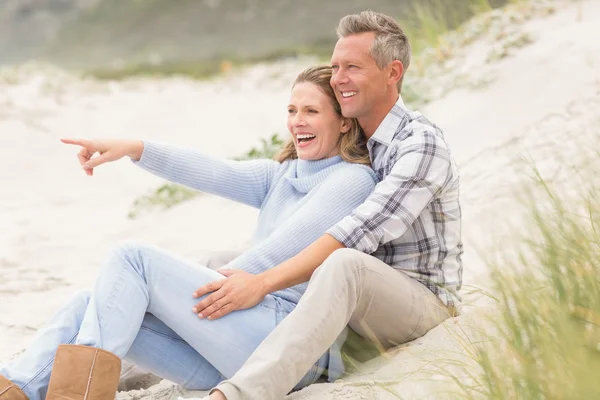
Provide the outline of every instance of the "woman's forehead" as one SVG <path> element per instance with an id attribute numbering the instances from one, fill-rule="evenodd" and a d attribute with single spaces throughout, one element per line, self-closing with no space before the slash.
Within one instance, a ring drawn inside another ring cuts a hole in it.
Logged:
<path id="1" fill-rule="evenodd" d="M 290 101 L 292 104 L 296 103 L 300 103 L 303 105 L 310 104 L 319 105 L 323 105 L 327 100 L 327 95 L 323 93 L 323 92 L 317 84 L 310 82 L 302 82 L 295 85 L 291 92 Z"/>

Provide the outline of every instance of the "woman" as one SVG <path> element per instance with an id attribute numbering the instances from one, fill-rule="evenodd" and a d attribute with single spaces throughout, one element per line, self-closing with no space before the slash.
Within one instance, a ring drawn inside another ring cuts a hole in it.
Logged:
<path id="1" fill-rule="evenodd" d="M 80 399 L 113 399 L 118 383 L 122 358 L 127 358 L 146 370 L 192 389 L 209 389 L 235 373 L 260 343 L 295 306 L 306 288 L 306 283 L 267 295 L 256 307 L 234 312 L 217 320 L 197 314 L 195 289 L 236 274 L 259 274 L 295 255 L 363 202 L 373 189 L 376 177 L 370 167 L 366 140 L 356 121 L 344 118 L 329 83 L 331 75 L 331 67 L 313 67 L 301 73 L 293 84 L 288 112 L 288 126 L 292 139 L 274 160 L 236 161 L 220 160 L 189 149 L 143 141 L 62 139 L 64 143 L 82 146 L 78 156 L 86 173 L 91 176 L 96 166 L 128 156 L 139 166 L 168 180 L 261 208 L 252 248 L 231 262 L 219 272 L 176 257 L 163 250 L 136 243 L 124 243 L 110 254 L 96 282 L 93 292 L 79 294 L 59 311 L 26 351 L 9 364 L 0 367 L 0 400 Z M 313 383 L 328 366 L 327 352 L 295 387 L 300 388 Z"/>

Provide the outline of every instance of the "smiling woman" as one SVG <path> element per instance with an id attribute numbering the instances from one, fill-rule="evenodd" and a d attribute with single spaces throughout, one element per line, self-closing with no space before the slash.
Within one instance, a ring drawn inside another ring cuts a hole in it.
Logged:
<path id="1" fill-rule="evenodd" d="M 339 154 L 344 161 L 361 164 L 370 165 L 370 161 L 366 145 L 367 139 L 356 119 L 343 117 L 340 105 L 330 84 L 332 73 L 332 68 L 327 66 L 318 66 L 303 71 L 297 78 L 293 86 L 288 111 L 288 121 L 287 125 L 292 138 L 275 158 L 280 162 L 298 158 L 309 160 L 314 160 Z"/>
<path id="2" fill-rule="evenodd" d="M 0 399 L 33 400 L 80 397 L 95 400 L 113 398 L 118 385 L 121 359 L 128 359 L 150 372 L 192 389 L 210 389 L 234 375 L 263 340 L 296 306 L 306 289 L 306 282 L 297 282 L 270 294 L 263 274 L 297 254 L 361 204 L 374 189 L 376 176 L 370 167 L 365 137 L 355 120 L 344 118 L 329 83 L 331 67 L 315 67 L 302 72 L 294 84 L 288 109 L 288 125 L 292 139 L 275 160 L 224 161 L 192 149 L 142 140 L 110 140 L 62 139 L 64 143 L 80 146 L 78 160 L 87 175 L 93 176 L 95 168 L 127 156 L 138 166 L 170 181 L 237 201 L 261 209 L 252 248 L 218 271 L 178 257 L 164 250 L 135 242 L 125 242 L 109 254 L 92 291 L 78 294 L 55 315 L 24 353 L 0 368 Z M 313 383 L 328 367 L 329 355 L 326 351 L 296 385 L 298 389 Z"/>

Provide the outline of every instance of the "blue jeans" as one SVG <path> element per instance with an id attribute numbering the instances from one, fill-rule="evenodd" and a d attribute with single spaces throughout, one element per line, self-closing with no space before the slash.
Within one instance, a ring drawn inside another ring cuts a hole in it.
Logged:
<path id="1" fill-rule="evenodd" d="M 223 278 L 218 272 L 174 256 L 157 248 L 129 241 L 115 249 L 110 255 L 96 282 L 93 293 L 79 293 L 54 316 L 46 327 L 41 331 L 27 350 L 6 365 L 0 366 L 0 374 L 19 386 L 31 400 L 43 400 L 46 395 L 55 353 L 59 344 L 78 344 L 102 348 L 131 361 L 146 370 L 190 389 L 207 390 L 234 375 L 268 334 L 294 309 L 296 305 L 270 294 L 258 305 L 250 309 L 237 311 L 213 321 L 198 318 L 191 309 L 201 299 L 194 299 L 191 294 L 202 285 Z M 299 389 L 316 381 L 328 365 L 327 352 L 308 372 L 294 389 Z"/>

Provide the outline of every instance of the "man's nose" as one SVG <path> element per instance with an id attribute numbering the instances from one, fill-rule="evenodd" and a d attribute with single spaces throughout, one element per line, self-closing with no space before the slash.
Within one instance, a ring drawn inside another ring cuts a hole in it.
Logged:
<path id="1" fill-rule="evenodd" d="M 332 86 L 347 83 L 348 79 L 346 73 L 340 69 L 335 73 L 333 74 L 331 78 L 331 82 Z"/>

